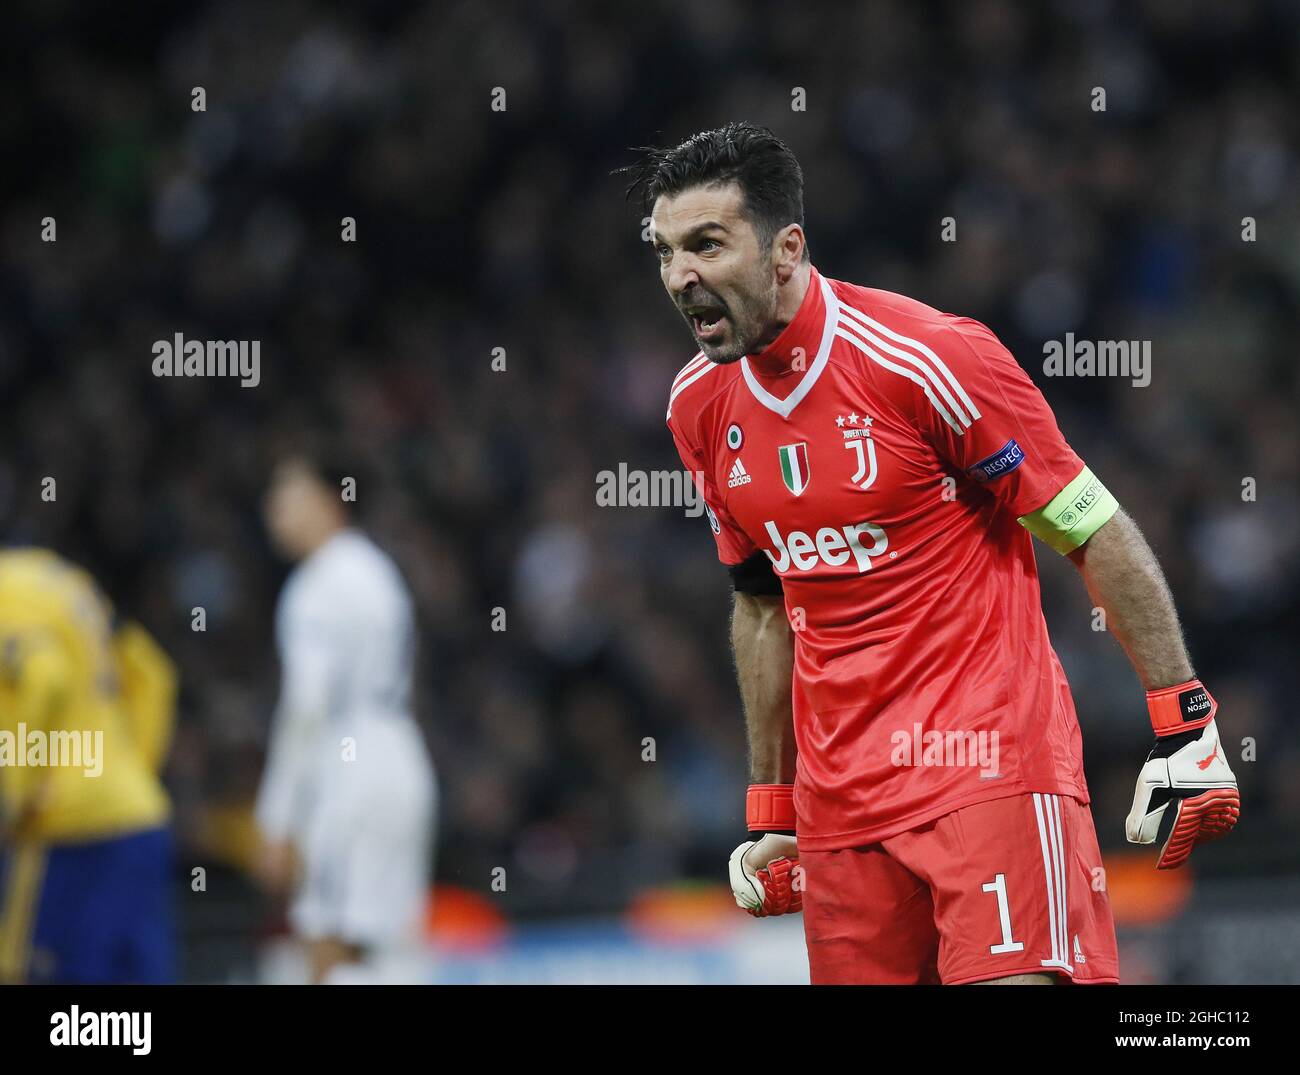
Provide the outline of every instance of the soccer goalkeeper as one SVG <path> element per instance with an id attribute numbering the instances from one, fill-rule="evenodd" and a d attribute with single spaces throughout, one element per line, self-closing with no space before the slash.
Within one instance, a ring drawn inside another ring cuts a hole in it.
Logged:
<path id="1" fill-rule="evenodd" d="M 813 983 L 1114 983 L 1119 977 L 1115 935 L 1084 776 L 1081 738 L 1071 694 L 1044 623 L 1031 534 L 1074 563 L 1143 683 L 1156 744 L 1142 770 L 1126 830 L 1130 841 L 1158 845 L 1157 867 L 1178 867 L 1196 845 L 1232 829 L 1239 793 L 1216 728 L 1214 699 L 1193 673 L 1164 576 L 1137 527 L 1065 439 L 1037 388 L 987 326 L 893 293 L 826 278 L 811 264 L 803 228 L 802 173 L 791 151 L 764 127 L 734 123 L 666 150 L 645 150 L 630 190 L 644 195 L 662 281 L 700 346 L 671 387 L 667 422 L 684 464 L 700 481 L 720 559 L 730 568 L 735 590 L 732 635 L 751 753 L 747 840 L 733 854 L 730 871 L 738 902 L 760 916 L 802 910 Z"/>

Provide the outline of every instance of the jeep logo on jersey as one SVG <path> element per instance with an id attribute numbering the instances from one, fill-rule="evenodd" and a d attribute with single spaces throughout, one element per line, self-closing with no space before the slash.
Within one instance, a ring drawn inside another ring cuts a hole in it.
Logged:
<path id="1" fill-rule="evenodd" d="M 788 489 L 796 496 L 800 495 L 807 487 L 809 480 L 809 469 L 806 442 L 782 446 L 778 450 L 783 481 Z"/>
<path id="2" fill-rule="evenodd" d="M 869 522 L 865 522 L 840 528 L 824 527 L 818 530 L 814 536 L 801 531 L 792 531 L 787 539 L 782 536 L 774 521 L 769 521 L 764 524 L 776 552 L 764 550 L 777 572 L 784 573 L 792 566 L 797 571 L 809 571 L 819 563 L 835 566 L 844 565 L 852 555 L 860 574 L 871 568 L 870 558 L 884 553 L 888 545 L 887 535 L 883 529 Z M 862 540 L 864 535 L 871 540 L 870 547 L 864 547 Z"/>

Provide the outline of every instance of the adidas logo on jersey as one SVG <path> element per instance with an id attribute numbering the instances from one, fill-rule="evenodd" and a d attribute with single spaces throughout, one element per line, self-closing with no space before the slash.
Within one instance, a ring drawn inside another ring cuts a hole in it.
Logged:
<path id="1" fill-rule="evenodd" d="M 752 478 L 745 469 L 741 460 L 737 457 L 729 474 L 728 487 L 733 488 L 750 483 Z"/>
<path id="2" fill-rule="evenodd" d="M 822 527 L 813 536 L 801 531 L 792 531 L 787 538 L 782 536 L 774 521 L 767 521 L 764 526 L 771 539 L 775 551 L 764 550 L 778 573 L 785 573 L 792 565 L 795 570 L 806 572 L 821 564 L 841 567 L 852 555 L 860 574 L 871 568 L 871 557 L 883 554 L 889 545 L 885 531 L 874 523 L 865 522 L 840 528 Z M 864 546 L 862 540 L 863 534 L 872 540 L 869 547 Z"/>

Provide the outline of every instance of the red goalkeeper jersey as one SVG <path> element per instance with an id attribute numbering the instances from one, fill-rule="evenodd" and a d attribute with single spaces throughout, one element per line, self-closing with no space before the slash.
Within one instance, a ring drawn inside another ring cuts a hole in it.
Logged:
<path id="1" fill-rule="evenodd" d="M 1066 794 L 1087 802 L 1080 735 L 1072 698 L 1043 617 L 1030 527 L 1063 552 L 1082 544 L 1115 510 L 1115 502 L 1066 442 L 1038 389 L 987 327 L 896 294 L 826 279 L 815 270 L 796 318 L 764 352 L 721 367 L 698 355 L 676 376 L 667 421 L 685 466 L 696 474 L 722 562 L 736 565 L 762 550 L 780 578 L 796 643 L 792 705 L 798 754 L 795 799 L 800 847 L 825 851 L 875 842 L 970 804 L 1027 792 Z"/>

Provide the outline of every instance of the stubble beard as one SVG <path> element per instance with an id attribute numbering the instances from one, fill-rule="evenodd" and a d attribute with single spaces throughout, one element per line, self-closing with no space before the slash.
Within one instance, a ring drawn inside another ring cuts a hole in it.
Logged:
<path id="1" fill-rule="evenodd" d="M 776 281 L 766 281 L 756 286 L 755 293 L 762 298 L 745 302 L 740 309 L 729 309 L 733 340 L 715 351 L 697 339 L 697 343 L 708 360 L 717 365 L 731 365 L 745 356 L 763 348 L 776 336 L 765 328 L 772 322 L 776 306 Z"/>

